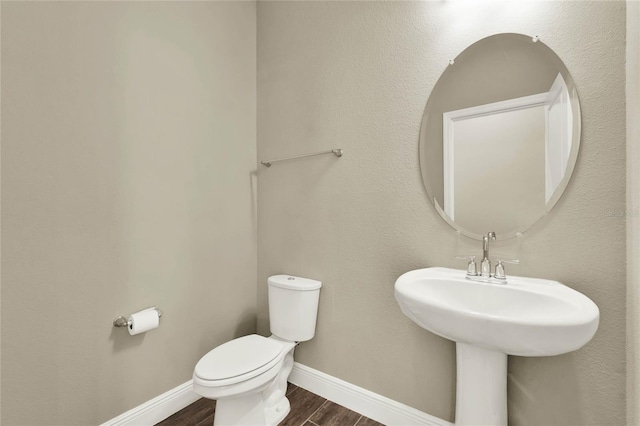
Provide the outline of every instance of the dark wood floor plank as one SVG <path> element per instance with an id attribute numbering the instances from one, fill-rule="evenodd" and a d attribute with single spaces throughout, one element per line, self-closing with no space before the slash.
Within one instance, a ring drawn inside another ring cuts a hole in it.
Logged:
<path id="1" fill-rule="evenodd" d="M 212 426 L 213 424 L 214 419 L 214 415 L 212 415 L 208 417 L 197 423 L 195 426 Z"/>
<path id="2" fill-rule="evenodd" d="M 353 426 L 360 419 L 361 415 L 350 410 L 331 401 L 327 401 L 321 407 L 309 420 L 319 426 Z"/>
<path id="3" fill-rule="evenodd" d="M 283 426 L 300 426 L 317 410 L 323 405 L 326 399 L 312 393 L 302 388 L 299 388 L 288 397 L 291 405 L 291 411 L 283 421 L 278 425 Z"/>
<path id="4" fill-rule="evenodd" d="M 287 397 L 297 389 L 298 389 L 298 386 L 295 385 L 290 383 L 287 383 L 287 387 L 286 394 Z"/>
<path id="5" fill-rule="evenodd" d="M 288 384 L 287 391 L 287 396 L 291 404 L 291 412 L 279 426 L 353 426 L 357 421 L 357 426 L 384 426 L 379 423 L 360 415 L 295 385 Z M 156 426 L 212 426 L 214 417 L 216 401 L 202 398 L 157 424 Z"/>
<path id="6" fill-rule="evenodd" d="M 364 416 L 361 418 L 356 425 L 357 426 L 384 426 L 383 424 Z"/>
<path id="7" fill-rule="evenodd" d="M 215 401 L 204 398 L 202 398 L 157 424 L 156 426 L 195 426 L 205 419 L 211 417 L 212 419 L 215 412 Z"/>

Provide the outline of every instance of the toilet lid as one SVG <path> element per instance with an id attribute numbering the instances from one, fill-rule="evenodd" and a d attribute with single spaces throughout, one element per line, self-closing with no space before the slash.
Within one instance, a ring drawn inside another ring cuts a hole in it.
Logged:
<path id="1" fill-rule="evenodd" d="M 283 346 L 275 340 L 254 334 L 235 339 L 219 346 L 215 348 L 205 355 L 197 364 L 195 368 L 195 375 L 205 380 L 222 380 L 246 374 L 263 366 L 276 358 L 283 351 Z"/>

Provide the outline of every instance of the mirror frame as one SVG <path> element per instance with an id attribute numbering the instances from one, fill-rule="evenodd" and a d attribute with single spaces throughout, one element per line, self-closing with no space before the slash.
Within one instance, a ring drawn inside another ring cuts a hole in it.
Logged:
<path id="1" fill-rule="evenodd" d="M 558 72 L 569 77 L 573 83 L 570 95 L 570 101 L 573 114 L 573 122 L 572 143 L 568 158 L 564 175 L 550 198 L 546 203 L 544 211 L 534 220 L 517 229 L 511 230 L 499 236 L 500 240 L 509 239 L 521 235 L 530 229 L 553 209 L 564 193 L 570 181 L 576 166 L 582 137 L 582 119 L 578 91 L 574 80 L 565 64 L 555 51 L 541 41 L 538 36 L 534 37 L 517 33 L 497 33 L 481 39 L 468 46 L 457 55 L 456 59 L 478 43 L 490 38 L 504 36 L 516 36 L 528 38 L 531 43 L 542 43 L 557 59 L 562 68 L 558 69 Z M 443 220 L 457 232 L 475 240 L 482 240 L 483 235 L 462 227 L 455 223 L 444 211 L 435 198 L 433 188 L 424 170 L 429 167 L 424 162 L 423 150 L 428 142 L 426 129 L 429 118 L 429 101 L 435 88 L 450 67 L 455 65 L 455 60 L 449 62 L 448 66 L 444 69 L 429 96 L 422 118 L 419 139 L 419 159 L 421 175 L 430 202 Z M 443 139 L 435 143 L 443 144 Z M 442 116 L 433 119 L 442 120 Z"/>

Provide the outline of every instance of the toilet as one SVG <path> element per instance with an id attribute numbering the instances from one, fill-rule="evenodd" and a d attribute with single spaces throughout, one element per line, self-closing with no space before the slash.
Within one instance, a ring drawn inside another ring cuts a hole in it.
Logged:
<path id="1" fill-rule="evenodd" d="M 268 293 L 270 328 L 272 335 L 268 338 L 255 334 L 244 336 L 225 343 L 215 348 L 202 357 L 195 367 L 193 377 L 193 388 L 196 393 L 206 398 L 217 400 L 214 419 L 214 426 L 242 425 L 247 426 L 275 426 L 284 419 L 290 410 L 290 404 L 286 396 L 287 380 L 293 365 L 293 355 L 295 346 L 300 342 L 314 338 L 321 281 L 286 275 L 276 275 L 268 278 Z"/>

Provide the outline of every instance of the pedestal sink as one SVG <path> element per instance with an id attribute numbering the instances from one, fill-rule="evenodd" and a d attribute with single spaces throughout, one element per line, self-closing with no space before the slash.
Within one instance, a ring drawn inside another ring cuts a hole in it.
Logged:
<path id="1" fill-rule="evenodd" d="M 594 302 L 584 295 L 556 281 L 510 276 L 507 283 L 485 283 L 467 279 L 465 271 L 442 268 L 427 268 L 408 272 L 399 277 L 395 284 L 395 296 L 404 314 L 422 327 L 438 335 L 456 342 L 457 362 L 456 425 L 507 425 L 507 355 L 532 356 L 551 356 L 577 350 L 591 340 L 599 325 L 599 311 Z"/>

